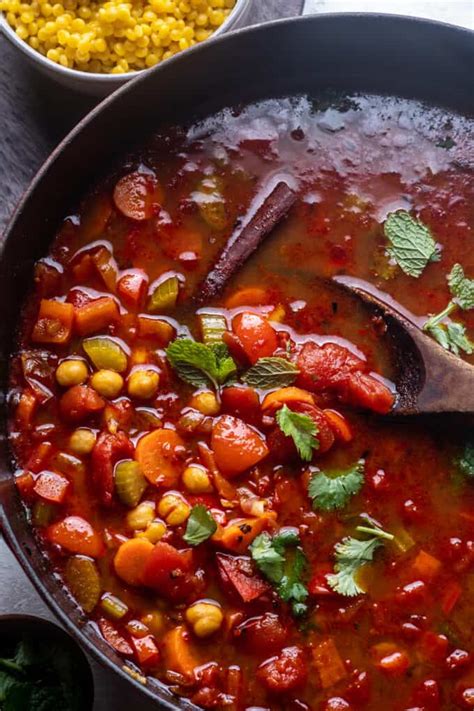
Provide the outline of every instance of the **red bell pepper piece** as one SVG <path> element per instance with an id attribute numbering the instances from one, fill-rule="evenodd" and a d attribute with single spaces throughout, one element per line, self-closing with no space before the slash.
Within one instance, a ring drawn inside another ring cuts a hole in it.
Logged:
<path id="1" fill-rule="evenodd" d="M 132 457 L 134 452 L 133 444 L 123 432 L 111 434 L 102 431 L 94 447 L 91 460 L 93 473 L 93 479 L 101 500 L 104 505 L 111 505 L 114 491 L 114 480 L 113 471 L 115 463 L 120 459 L 124 459 Z"/>

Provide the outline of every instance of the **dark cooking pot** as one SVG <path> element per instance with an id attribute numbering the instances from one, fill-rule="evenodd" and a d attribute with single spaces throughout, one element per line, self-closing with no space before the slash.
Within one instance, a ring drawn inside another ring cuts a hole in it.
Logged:
<path id="1" fill-rule="evenodd" d="M 272 23 L 223 37 L 178 56 L 132 82 L 104 102 L 79 124 L 52 155 L 38 174 L 22 201 L 7 232 L 0 260 L 0 333 L 3 393 L 6 385 L 8 355 L 11 351 L 16 323 L 23 299 L 31 283 L 33 262 L 45 253 L 61 219 L 84 191 L 108 170 L 115 158 L 135 143 L 143 141 L 147 133 L 166 123 L 183 123 L 216 111 L 225 106 L 272 96 L 300 93 L 316 94 L 329 88 L 337 91 L 382 93 L 423 100 L 471 114 L 474 110 L 472 75 L 474 64 L 474 32 L 437 23 L 394 16 L 340 14 L 310 17 Z M 97 634 L 92 624 L 87 622 L 54 577 L 28 526 L 13 483 L 11 464 L 6 442 L 4 407 L 0 478 L 0 516 L 5 535 L 18 560 L 47 602 L 70 632 L 103 663 L 127 678 L 122 662 Z M 131 677 L 129 681 L 170 710 L 196 708 L 187 702 L 173 699 L 169 692 L 153 680 L 145 687 Z"/>

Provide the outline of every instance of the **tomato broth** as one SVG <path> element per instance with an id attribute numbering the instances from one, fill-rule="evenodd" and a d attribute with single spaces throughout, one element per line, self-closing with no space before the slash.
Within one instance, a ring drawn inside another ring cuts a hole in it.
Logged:
<path id="1" fill-rule="evenodd" d="M 135 672 L 156 678 L 204 709 L 277 711 L 426 710 L 474 708 L 473 624 L 474 577 L 474 451 L 465 432 L 446 418 L 435 421 L 386 419 L 397 396 L 382 321 L 330 281 L 340 274 L 360 279 L 395 300 L 440 343 L 473 363 L 474 313 L 458 287 L 473 289 L 474 122 L 408 100 L 358 95 L 343 99 L 278 99 L 225 111 L 196 125 L 165 130 L 129 156 L 92 190 L 62 223 L 47 256 L 36 264 L 34 285 L 20 320 L 17 352 L 11 357 L 10 435 L 19 492 L 50 564 L 97 630 Z M 279 180 L 297 193 L 292 209 L 210 303 L 195 305 L 203 281 L 230 236 L 237 233 Z M 422 263 L 417 276 L 404 248 L 407 225 Z"/>

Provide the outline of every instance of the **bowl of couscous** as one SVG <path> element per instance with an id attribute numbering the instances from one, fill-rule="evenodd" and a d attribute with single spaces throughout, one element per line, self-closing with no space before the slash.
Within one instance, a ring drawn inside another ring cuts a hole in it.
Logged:
<path id="1" fill-rule="evenodd" d="M 37 68 L 62 84 L 80 91 L 99 96 L 105 96 L 141 72 L 211 37 L 228 31 L 242 22 L 252 0 L 133 0 L 128 2 L 120 0 L 46 0 L 0 0 L 0 28 L 5 34 Z"/>

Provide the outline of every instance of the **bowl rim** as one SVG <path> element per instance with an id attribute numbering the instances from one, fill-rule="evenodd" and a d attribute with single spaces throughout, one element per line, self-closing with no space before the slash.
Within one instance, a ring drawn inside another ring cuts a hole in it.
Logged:
<path id="1" fill-rule="evenodd" d="M 89 72 L 60 65 L 30 46 L 27 42 L 19 37 L 7 20 L 5 12 L 0 10 L 0 31 L 27 57 L 51 73 L 61 76 L 65 79 L 89 83 L 98 83 L 104 86 L 121 84 L 142 75 L 167 60 L 162 60 L 152 67 L 130 71 L 119 74 Z M 236 4 L 226 19 L 209 37 L 206 42 L 231 30 L 234 25 L 242 16 L 253 0 L 236 0 Z M 203 43 L 199 42 L 195 47 Z M 192 47 L 183 51 L 189 51 Z"/>
<path id="2" fill-rule="evenodd" d="M 209 42 L 200 43 L 184 53 L 179 53 L 147 71 L 137 73 L 133 79 L 120 87 L 112 94 L 108 95 L 78 122 L 51 153 L 33 177 L 7 223 L 0 247 L 0 261 L 3 257 L 5 246 L 31 195 L 67 146 L 104 110 L 120 100 L 126 93 L 134 91 L 137 85 L 149 81 L 153 73 L 169 72 L 174 63 L 182 61 L 184 55 L 190 59 L 191 55 L 211 51 L 213 45 L 221 44 L 243 35 L 249 37 L 256 36 L 270 28 L 286 25 L 329 23 L 340 21 L 363 20 L 374 23 L 392 20 L 403 24 L 407 23 L 432 27 L 467 36 L 474 42 L 474 30 L 440 21 L 397 14 L 385 13 L 347 12 L 345 13 L 325 13 L 284 18 L 236 30 L 230 35 L 222 35 Z M 32 564 L 27 553 L 20 545 L 2 503 L 2 488 L 0 485 L 0 528 L 11 550 L 30 581 L 57 619 L 61 626 L 100 664 L 130 684 L 138 691 L 160 707 L 169 711 L 200 710 L 187 699 L 157 697 L 156 687 L 142 683 L 124 670 L 125 662 L 121 665 L 110 660 L 106 655 L 84 632 L 82 627 L 71 620 L 62 605 L 54 598 L 50 596 L 37 568 Z"/>

